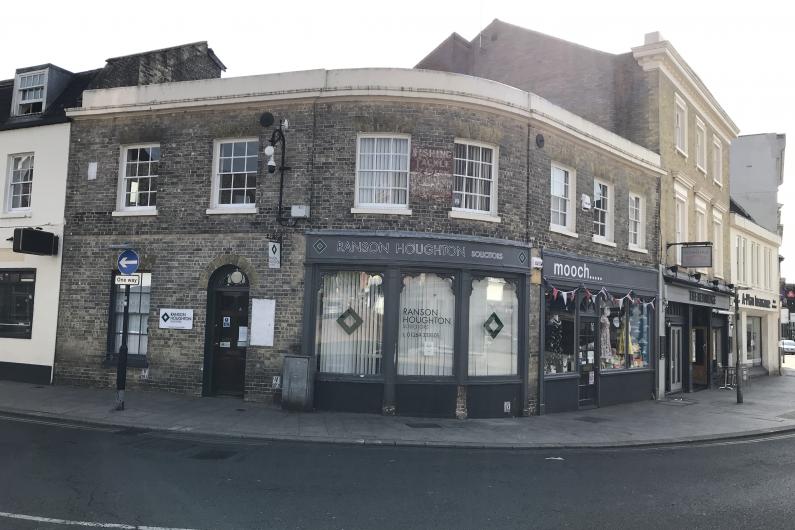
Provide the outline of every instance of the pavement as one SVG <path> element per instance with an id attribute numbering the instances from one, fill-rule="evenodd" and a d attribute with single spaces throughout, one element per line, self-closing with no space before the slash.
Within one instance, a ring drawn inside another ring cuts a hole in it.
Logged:
<path id="1" fill-rule="evenodd" d="M 115 394 L 113 390 L 63 386 L 44 386 L 0 380 L 0 413 L 95 425 L 197 435 L 291 441 L 373 445 L 483 448 L 585 448 L 664 445 L 727 439 L 795 431 L 795 370 L 784 368 L 784 375 L 759 377 L 744 387 L 745 403 L 737 405 L 734 391 L 715 389 L 691 393 L 660 401 L 646 401 L 581 411 L 523 418 L 477 419 L 434 419 L 331 412 L 288 413 L 271 404 L 254 403 L 230 398 L 201 398 L 163 392 L 127 390 L 126 411 L 111 412 Z"/>

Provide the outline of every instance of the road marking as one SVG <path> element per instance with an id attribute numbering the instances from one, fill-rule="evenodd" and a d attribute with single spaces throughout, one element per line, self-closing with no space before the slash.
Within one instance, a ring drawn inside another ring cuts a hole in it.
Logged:
<path id="1" fill-rule="evenodd" d="M 0 517 L 11 519 L 21 520 L 52 524 L 99 528 L 107 528 L 129 530 L 193 530 L 186 528 L 167 527 L 138 525 L 132 525 L 116 523 L 108 523 L 85 521 L 79 521 L 45 517 L 23 514 L 18 514 L 6 512 L 0 512 Z"/>
<path id="2" fill-rule="evenodd" d="M 107 432 L 114 432 L 120 429 L 113 427 L 108 427 L 74 424 L 58 421 L 53 421 L 45 419 L 40 419 L 28 417 L 14 416 L 9 416 L 0 414 L 0 421 L 9 421 L 27 423 L 58 427 L 81 430 L 85 430 Z"/>
<path id="3" fill-rule="evenodd" d="M 544 459 L 546 460 L 563 461 L 564 459 L 565 458 L 559 457 L 548 457 Z"/>

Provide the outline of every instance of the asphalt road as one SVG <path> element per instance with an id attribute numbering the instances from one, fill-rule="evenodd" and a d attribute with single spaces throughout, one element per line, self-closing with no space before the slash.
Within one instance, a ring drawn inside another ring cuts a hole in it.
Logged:
<path id="1" fill-rule="evenodd" d="M 118 525 L 212 529 L 253 528 L 362 529 L 423 528 L 488 529 L 502 528 L 793 528 L 795 516 L 795 437 L 672 448 L 558 451 L 465 450 L 266 443 L 188 438 L 131 430 L 77 428 L 0 417 L 0 529 L 62 529 L 77 521 Z"/>

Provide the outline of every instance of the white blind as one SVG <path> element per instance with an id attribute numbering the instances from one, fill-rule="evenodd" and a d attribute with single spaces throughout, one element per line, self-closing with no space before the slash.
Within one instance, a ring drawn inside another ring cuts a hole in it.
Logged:
<path id="1" fill-rule="evenodd" d="M 468 372 L 470 376 L 511 375 L 517 374 L 518 342 L 518 297 L 515 285 L 502 278 L 487 277 L 473 280 L 469 309 L 469 353 Z"/>

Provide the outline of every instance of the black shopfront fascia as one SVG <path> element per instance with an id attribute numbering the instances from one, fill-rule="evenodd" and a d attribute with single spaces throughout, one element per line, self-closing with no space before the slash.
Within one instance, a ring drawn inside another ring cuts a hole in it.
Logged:
<path id="1" fill-rule="evenodd" d="M 530 248 L 522 243 L 494 239 L 406 232 L 319 231 L 306 234 L 305 290 L 303 311 L 305 316 L 302 339 L 305 353 L 315 356 L 316 378 L 315 400 L 317 408 L 427 416 L 455 416 L 459 388 L 466 387 L 468 416 L 473 417 L 502 416 L 504 401 L 511 401 L 511 415 L 520 415 L 527 404 L 527 360 L 528 284 Z M 331 374 L 319 372 L 316 330 L 316 317 L 318 309 L 318 292 L 322 285 L 323 275 L 340 271 L 353 271 L 379 275 L 383 278 L 384 308 L 381 343 L 382 365 L 380 375 Z M 451 376 L 418 376 L 398 375 L 396 364 L 400 311 L 400 297 L 403 275 L 430 273 L 453 278 L 452 287 L 455 296 L 453 369 Z M 516 284 L 518 303 L 517 369 L 515 374 L 501 376 L 472 376 L 468 375 L 469 307 L 472 278 L 498 276 Z"/>
<path id="2" fill-rule="evenodd" d="M 658 296 L 658 273 L 655 269 L 597 260 L 581 256 L 553 251 L 542 251 L 544 284 L 547 290 L 554 288 L 567 292 L 578 289 L 574 303 L 574 349 L 578 349 L 582 302 L 585 288 L 590 291 L 595 300 L 602 287 L 617 299 L 631 292 L 633 296 L 650 301 Z M 630 368 L 603 370 L 596 368 L 596 405 L 601 406 L 650 399 L 652 395 L 657 362 L 656 318 L 650 318 L 649 323 L 649 366 L 645 368 Z M 564 375 L 545 373 L 546 333 L 546 297 L 540 297 L 540 354 L 539 367 L 540 413 L 562 412 L 579 409 L 578 383 L 580 377 L 579 360 L 575 355 L 578 370 Z M 586 317 L 599 318 L 602 306 L 597 301 L 593 312 Z M 659 305 L 656 300 L 653 308 L 656 313 Z"/>

